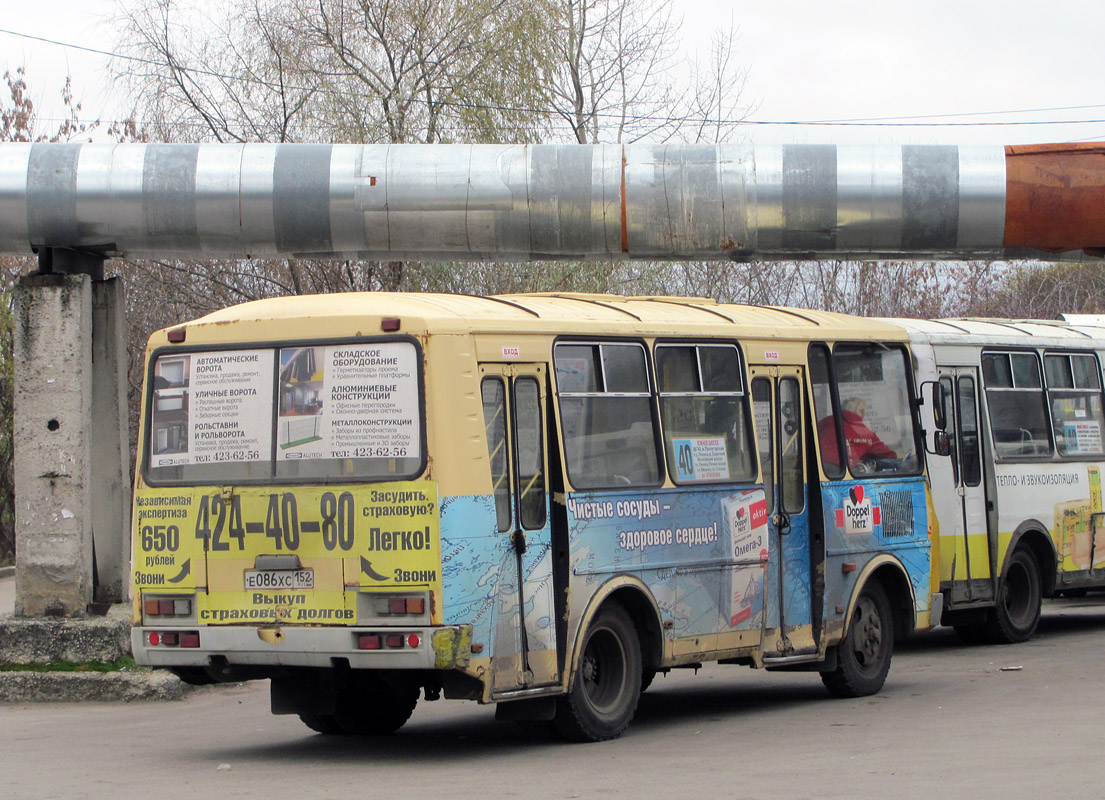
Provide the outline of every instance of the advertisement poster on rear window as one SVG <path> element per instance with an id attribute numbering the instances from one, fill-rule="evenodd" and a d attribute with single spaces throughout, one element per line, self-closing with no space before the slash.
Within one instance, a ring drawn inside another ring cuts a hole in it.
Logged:
<path id="1" fill-rule="evenodd" d="M 416 349 L 408 342 L 372 343 L 284 348 L 279 351 L 279 403 L 277 431 L 277 460 L 329 458 L 405 458 L 419 455 L 420 445 Z"/>
<path id="2" fill-rule="evenodd" d="M 151 419 L 151 465 L 155 467 L 266 460 L 270 457 L 272 436 L 271 413 L 273 354 L 272 350 L 235 350 L 161 356 L 154 367 L 153 405 Z"/>

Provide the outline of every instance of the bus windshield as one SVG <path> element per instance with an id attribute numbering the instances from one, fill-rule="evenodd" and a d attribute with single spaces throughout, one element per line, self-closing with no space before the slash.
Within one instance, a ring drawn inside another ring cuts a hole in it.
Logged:
<path id="1" fill-rule="evenodd" d="M 903 349 L 879 345 L 839 344 L 832 351 L 832 368 L 839 407 L 836 414 L 829 413 L 830 401 L 827 382 L 817 386 L 818 424 L 826 470 L 831 474 L 841 469 L 837 455 L 840 449 L 833 443 L 843 437 L 849 470 L 854 475 L 874 472 L 885 473 L 915 473 L 919 468 L 915 431 L 910 401 L 910 385 L 907 357 Z"/>

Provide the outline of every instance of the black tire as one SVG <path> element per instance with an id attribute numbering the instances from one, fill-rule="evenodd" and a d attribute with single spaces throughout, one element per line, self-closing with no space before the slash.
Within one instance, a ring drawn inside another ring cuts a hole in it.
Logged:
<path id="1" fill-rule="evenodd" d="M 353 673 L 347 684 L 338 692 L 337 703 L 333 718 L 338 727 L 345 733 L 353 735 L 385 735 L 397 731 L 410 718 L 419 698 L 419 686 L 409 684 L 393 685 L 369 671 Z"/>
<path id="2" fill-rule="evenodd" d="M 635 714 L 640 694 L 643 668 L 638 636 L 628 613 L 620 605 L 608 604 L 599 611 L 582 641 L 582 653 L 573 684 L 568 694 L 557 699 L 556 728 L 563 737 L 572 741 L 600 741 L 615 738 L 623 733 Z"/>
<path id="3" fill-rule="evenodd" d="M 183 682 L 193 686 L 201 686 L 215 684 L 219 682 L 209 674 L 205 668 L 201 667 L 176 667 L 169 670 Z"/>
<path id="4" fill-rule="evenodd" d="M 346 732 L 336 721 L 333 714 L 299 714 L 301 721 L 312 730 L 325 735 L 338 735 Z"/>
<path id="5" fill-rule="evenodd" d="M 970 625 L 957 625 L 953 626 L 956 633 L 963 642 L 967 644 L 983 644 L 989 641 L 988 633 L 984 624 L 972 624 Z"/>
<path id="6" fill-rule="evenodd" d="M 1006 644 L 1026 641 L 1034 634 L 1040 618 L 1042 599 L 1040 571 L 1034 556 L 1025 548 L 1019 548 L 1011 555 L 1000 586 L 996 605 L 988 614 L 986 628 L 988 637 L 992 642 Z"/>
<path id="7" fill-rule="evenodd" d="M 874 580 L 867 583 L 857 599 L 844 640 L 837 646 L 837 664 L 834 670 L 821 672 L 823 683 L 833 695 L 840 697 L 859 697 L 874 694 L 882 688 L 889 670 L 893 652 L 894 638 L 894 623 L 886 593 L 878 581 Z"/>
<path id="8" fill-rule="evenodd" d="M 657 674 L 657 670 L 650 668 L 646 668 L 642 670 L 642 674 L 640 692 L 643 693 L 650 687 Z"/>

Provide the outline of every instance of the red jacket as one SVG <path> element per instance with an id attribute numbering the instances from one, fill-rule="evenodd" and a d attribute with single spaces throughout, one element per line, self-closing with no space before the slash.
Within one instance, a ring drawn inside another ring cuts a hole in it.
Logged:
<path id="1" fill-rule="evenodd" d="M 844 410 L 842 417 L 845 439 L 847 443 L 849 467 L 853 468 L 862 460 L 884 458 L 898 458 L 897 453 L 890 448 L 863 422 L 863 418 L 854 412 Z M 826 417 L 819 421 L 819 433 L 822 443 L 822 451 L 825 464 L 832 466 L 839 466 L 838 450 L 832 445 L 836 438 L 836 428 L 832 417 Z"/>

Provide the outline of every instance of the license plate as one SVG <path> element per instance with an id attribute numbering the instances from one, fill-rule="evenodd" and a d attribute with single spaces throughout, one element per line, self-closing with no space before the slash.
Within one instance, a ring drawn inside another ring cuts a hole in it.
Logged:
<path id="1" fill-rule="evenodd" d="M 296 569 L 294 570 L 245 570 L 245 589 L 249 590 L 262 589 L 314 589 L 313 569 Z"/>

